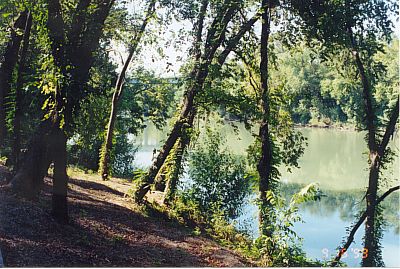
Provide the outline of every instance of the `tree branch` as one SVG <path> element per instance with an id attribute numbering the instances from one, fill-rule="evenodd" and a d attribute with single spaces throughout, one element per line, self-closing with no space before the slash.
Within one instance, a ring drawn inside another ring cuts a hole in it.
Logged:
<path id="1" fill-rule="evenodd" d="M 252 18 L 251 18 L 243 24 L 242 25 L 237 33 L 232 37 L 230 39 L 227 43 L 226 47 L 225 48 L 220 54 L 218 58 L 218 62 L 221 66 L 225 61 L 230 52 L 235 48 L 241 39 L 244 35 L 246 33 L 252 28 L 256 21 L 260 19 L 263 13 L 266 6 L 261 6 L 258 10 Z"/>
<path id="2" fill-rule="evenodd" d="M 349 39 L 353 57 L 359 72 L 360 77 L 363 89 L 363 95 L 364 107 L 366 114 L 366 123 L 368 134 L 368 145 L 370 152 L 376 152 L 377 150 L 376 136 L 375 123 L 375 113 L 373 103 L 373 99 L 371 91 L 371 85 L 367 75 L 365 69 L 358 51 L 357 43 L 352 30 L 352 25 L 350 21 L 351 15 L 350 11 L 350 7 L 349 0 L 345 2 L 348 19 L 346 23 L 346 29 Z"/>
<path id="3" fill-rule="evenodd" d="M 337 255 L 330 265 L 332 267 L 336 266 L 340 260 L 343 254 L 347 251 L 354 239 L 354 235 L 365 220 L 368 214 L 366 210 L 361 216 L 360 218 L 351 231 L 346 242 Z M 400 185 L 392 188 L 391 188 L 383 194 L 380 198 L 376 200 L 375 205 L 376 206 L 381 202 L 389 195 L 395 191 L 399 190 L 400 189 Z"/>
<path id="4" fill-rule="evenodd" d="M 99 40 L 101 36 L 105 20 L 108 16 L 112 7 L 116 0 L 102 0 L 98 3 L 97 8 L 91 16 L 92 20 L 89 21 L 85 30 L 83 34 L 83 40 L 78 52 L 81 51 L 82 56 L 86 59 L 92 58 L 92 54 L 95 50 L 99 44 Z M 90 63 L 88 66 L 92 65 Z"/>
<path id="5" fill-rule="evenodd" d="M 399 97 L 397 97 L 397 99 L 396 104 L 392 110 L 389 122 L 386 127 L 386 129 L 380 145 L 379 148 L 379 155 L 382 157 L 384 154 L 387 146 L 390 140 L 390 138 L 393 134 L 395 130 L 395 128 L 399 115 Z"/>
<path id="6" fill-rule="evenodd" d="M 253 76 L 252 68 L 251 65 L 246 59 L 243 55 L 243 54 L 237 51 L 235 51 L 235 53 L 243 62 L 244 63 L 249 76 L 249 82 L 255 94 L 257 100 L 259 100 L 259 92 L 261 91 L 259 87 L 258 83 L 254 77 Z"/>
<path id="7" fill-rule="evenodd" d="M 196 61 L 197 61 L 200 59 L 201 55 L 201 46 L 202 36 L 204 25 L 204 21 L 208 5 L 209 5 L 209 1 L 207 0 L 203 0 L 202 3 L 200 10 L 198 21 L 196 23 L 195 28 L 197 29 L 196 33 L 196 37 L 194 47 L 194 53 Z"/>
<path id="8" fill-rule="evenodd" d="M 125 79 L 127 70 L 131 61 L 137 50 L 137 48 L 141 40 L 146 29 L 146 27 L 150 20 L 153 15 L 154 15 L 155 9 L 156 0 L 151 0 L 151 1 L 148 6 L 146 14 L 138 33 L 137 33 L 129 46 L 129 54 L 119 75 L 117 81 L 115 89 L 116 99 L 119 100 L 123 90 L 123 82 Z"/>
<path id="9" fill-rule="evenodd" d="M 206 42 L 206 50 L 204 54 L 205 61 L 211 62 L 214 57 L 216 51 L 220 45 L 224 42 L 226 34 L 226 29 L 229 23 L 237 10 L 237 6 L 229 6 L 226 10 L 220 21 L 217 17 L 214 21 L 211 28 L 208 34 Z"/>
<path id="10" fill-rule="evenodd" d="M 75 94 L 74 92 L 78 92 L 82 90 L 88 79 L 90 67 L 92 66 L 93 60 L 93 54 L 98 47 L 100 38 L 102 34 L 105 21 L 109 14 L 115 0 L 99 0 L 95 10 L 87 20 L 85 30 L 81 33 L 82 37 L 78 40 L 71 40 L 70 47 L 68 54 L 70 63 L 73 67 L 70 73 L 73 73 L 74 81 L 70 86 L 71 94 L 71 99 L 70 104 L 75 106 L 79 101 L 79 94 Z"/>

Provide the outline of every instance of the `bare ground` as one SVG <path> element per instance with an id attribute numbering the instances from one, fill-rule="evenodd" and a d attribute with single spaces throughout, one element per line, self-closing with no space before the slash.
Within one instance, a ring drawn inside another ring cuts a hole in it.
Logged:
<path id="1" fill-rule="evenodd" d="M 86 267 L 91 266 L 102 267 L 107 266 L 142 267 L 173 266 L 196 267 L 237 267 L 250 265 L 243 258 L 231 251 L 223 248 L 211 240 L 201 236 L 194 236 L 189 229 L 163 218 L 157 218 L 147 217 L 138 211 L 138 207 L 128 198 L 124 197 L 124 193 L 130 186 L 122 180 L 114 179 L 105 183 L 96 177 L 82 177 L 78 179 L 70 178 L 68 195 L 70 218 L 70 223 L 66 225 L 57 224 L 50 215 L 51 195 L 51 179 L 46 177 L 44 189 L 35 201 L 26 200 L 13 195 L 8 189 L 0 187 L 0 248 L 3 254 L 5 266 L 10 267 L 36 266 L 45 267 Z M 9 174 L 5 167 L 0 166 L 0 184 Z"/>

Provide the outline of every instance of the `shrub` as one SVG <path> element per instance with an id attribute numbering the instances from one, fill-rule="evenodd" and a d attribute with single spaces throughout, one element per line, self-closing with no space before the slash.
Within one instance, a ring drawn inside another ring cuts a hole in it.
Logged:
<path id="1" fill-rule="evenodd" d="M 192 181 L 190 187 L 185 193 L 189 199 L 196 201 L 202 211 L 211 216 L 213 213 L 213 207 L 218 204 L 221 210 L 225 212 L 228 217 L 235 217 L 240 213 L 240 209 L 243 202 L 250 189 L 250 183 L 245 174 L 246 167 L 244 158 L 234 155 L 222 146 L 225 141 L 218 132 L 213 132 L 207 128 L 205 136 L 201 142 L 190 152 L 189 159 L 189 175 Z"/>

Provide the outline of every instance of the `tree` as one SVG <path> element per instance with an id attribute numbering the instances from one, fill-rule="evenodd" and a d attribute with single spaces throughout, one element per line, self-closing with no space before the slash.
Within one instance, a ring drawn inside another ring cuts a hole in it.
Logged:
<path id="1" fill-rule="evenodd" d="M 376 223 L 377 213 L 377 195 L 379 188 L 379 175 L 386 162 L 390 161 L 392 152 L 388 146 L 390 138 L 394 133 L 399 114 L 399 95 L 394 96 L 393 105 L 387 113 L 387 119 L 383 121 L 377 117 L 376 104 L 374 97 L 374 91 L 378 78 L 386 73 L 384 66 L 373 57 L 383 49 L 382 41 L 390 41 L 392 32 L 392 24 L 387 13 L 397 12 L 398 6 L 396 2 L 379 0 L 369 1 L 355 1 L 345 0 L 343 1 L 326 1 L 322 3 L 318 1 L 310 1 L 306 4 L 293 1 L 296 10 L 306 24 L 314 26 L 305 31 L 305 35 L 322 42 L 326 49 L 327 53 L 344 52 L 352 60 L 348 62 L 356 69 L 362 94 L 362 103 L 364 115 L 359 120 L 363 128 L 367 133 L 366 140 L 369 152 L 368 160 L 369 170 L 368 188 L 366 194 L 366 218 L 364 246 L 368 251 L 368 256 L 362 260 L 362 266 L 378 266 L 382 264 L 378 247 L 378 238 L 376 232 L 378 228 Z"/>
<path id="2" fill-rule="evenodd" d="M 24 31 L 22 48 L 20 53 L 20 57 L 18 63 L 17 76 L 15 90 L 15 109 L 13 125 L 13 133 L 14 137 L 12 143 L 11 163 L 15 166 L 14 170 L 18 169 L 17 165 L 20 157 L 21 141 L 21 128 L 22 108 L 24 96 L 23 92 L 24 78 L 24 73 L 26 68 L 27 52 L 29 46 L 29 42 L 32 25 L 32 17 L 31 12 L 28 12 L 25 26 Z"/>
<path id="3" fill-rule="evenodd" d="M 228 26 L 242 5 L 239 1 L 224 1 L 220 3 L 215 3 L 215 6 L 211 5 L 217 11 L 211 23 L 208 27 L 206 38 L 202 42 L 202 33 L 205 26 L 204 20 L 208 5 L 208 1 L 203 1 L 199 10 L 194 44 L 195 54 L 193 68 L 189 75 L 189 82 L 184 97 L 180 113 L 168 137 L 148 171 L 139 181 L 137 190 L 135 192 L 135 200 L 139 202 L 143 199 L 153 183 L 155 178 L 160 170 L 171 150 L 182 135 L 184 129 L 191 129 L 196 112 L 195 98 L 199 92 L 201 92 L 208 77 L 211 65 L 215 61 L 217 65 L 222 66 L 229 54 L 237 45 L 245 33 L 249 31 L 262 14 L 262 7 L 257 11 L 254 16 L 244 22 L 236 32 L 228 40 L 227 35 Z M 224 43 L 223 52 L 217 53 L 218 48 Z M 203 44 L 203 50 L 199 44 Z"/>
<path id="4" fill-rule="evenodd" d="M 7 132 L 6 121 L 6 99 L 10 91 L 11 87 L 12 75 L 18 60 L 19 51 L 22 40 L 25 27 L 27 20 L 28 11 L 26 10 L 21 12 L 15 21 L 13 27 L 9 30 L 11 31 L 10 38 L 6 47 L 2 60 L 0 68 L 0 146 L 3 146 L 4 141 L 6 137 Z"/>
<path id="5" fill-rule="evenodd" d="M 271 22 L 279 16 L 279 1 L 262 1 L 262 18 L 260 35 L 254 35 L 239 49 L 234 51 L 241 63 L 239 67 L 245 75 L 246 89 L 241 89 L 247 97 L 243 99 L 238 95 L 236 100 L 253 105 L 253 109 L 240 110 L 249 118 L 252 125 L 260 126 L 255 142 L 249 149 L 249 162 L 251 166 L 255 166 L 256 171 L 253 175 L 258 183 L 259 229 L 262 236 L 269 238 L 273 237 L 276 218 L 276 210 L 270 201 L 268 193 L 276 194 L 280 174 L 278 170 L 279 165 L 284 164 L 288 167 L 298 166 L 297 160 L 302 154 L 304 150 L 303 144 L 304 140 L 300 133 L 294 131 L 289 112 L 289 100 L 286 86 L 284 82 L 270 80 L 271 74 L 270 69 L 275 66 L 270 61 L 275 55 L 272 42 L 270 42 Z M 241 72 L 234 71 L 237 81 L 243 80 Z M 277 65 L 276 72 L 281 71 Z"/>
<path id="6" fill-rule="evenodd" d="M 115 126 L 116 118 L 117 114 L 118 104 L 123 92 L 124 87 L 123 86 L 127 70 L 132 59 L 136 52 L 147 26 L 151 19 L 154 15 L 156 2 L 155 0 L 150 0 L 148 4 L 147 10 L 139 31 L 134 36 L 128 49 L 129 53 L 122 69 L 118 77 L 112 99 L 110 116 L 107 129 L 106 136 L 103 146 L 100 153 L 100 158 L 99 173 L 105 181 L 109 175 L 110 157 L 112 146 L 112 140 Z"/>
<path id="7" fill-rule="evenodd" d="M 266 0 L 263 0 L 263 6 L 267 5 L 262 16 L 262 23 L 260 43 L 261 44 L 260 53 L 260 73 L 261 95 L 262 119 L 261 124 L 260 122 L 259 136 L 261 144 L 261 157 L 257 166 L 257 168 L 259 175 L 259 198 L 260 206 L 259 213 L 260 231 L 261 235 L 271 236 L 272 234 L 271 228 L 267 228 L 271 223 L 268 224 L 268 207 L 271 207 L 267 198 L 267 192 L 272 189 L 272 160 L 273 156 L 272 143 L 269 130 L 270 126 L 269 118 L 270 116 L 270 95 L 268 85 L 268 55 L 269 57 L 268 48 L 268 42 L 270 31 L 270 9 L 273 8 L 273 4 Z"/>
<path id="8" fill-rule="evenodd" d="M 68 221 L 67 202 L 67 185 L 68 177 L 66 171 L 67 158 L 66 145 L 68 135 L 73 128 L 73 115 L 78 112 L 81 99 L 86 95 L 85 87 L 93 61 L 93 53 L 97 49 L 105 21 L 114 3 L 114 0 L 100 0 L 96 1 L 80 0 L 72 14 L 69 25 L 64 18 L 61 3 L 57 0 L 47 0 L 47 19 L 46 24 L 48 31 L 48 40 L 53 62 L 52 75 L 45 86 L 51 94 L 46 103 L 48 111 L 43 121 L 32 138 L 23 162 L 11 182 L 14 189 L 26 196 L 34 196 L 40 188 L 41 182 L 52 160 L 54 164 L 53 191 L 52 202 L 52 214 L 60 222 Z"/>

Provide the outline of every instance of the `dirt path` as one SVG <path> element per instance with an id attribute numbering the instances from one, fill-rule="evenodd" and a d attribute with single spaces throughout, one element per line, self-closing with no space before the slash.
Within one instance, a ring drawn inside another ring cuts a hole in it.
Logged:
<path id="1" fill-rule="evenodd" d="M 123 191 L 130 187 L 120 180 L 105 183 L 92 179 L 70 179 L 69 206 L 71 221 L 69 225 L 60 225 L 54 222 L 49 214 L 51 201 L 51 180 L 46 177 L 46 185 L 37 201 L 29 201 L 18 198 L 11 194 L 6 190 L 0 187 L 0 245 L 3 255 L 5 266 L 12 267 L 28 266 L 32 267 L 41 266 L 62 267 L 83 266 L 122 266 L 126 267 L 171 266 L 197 267 L 202 266 L 223 266 L 232 267 L 249 266 L 244 260 L 234 253 L 219 246 L 214 242 L 200 236 L 193 236 L 188 229 L 166 220 L 162 220 L 146 217 L 135 211 L 135 207 L 129 199 L 124 197 Z M 0 166 L 0 183 L 2 175 Z"/>

